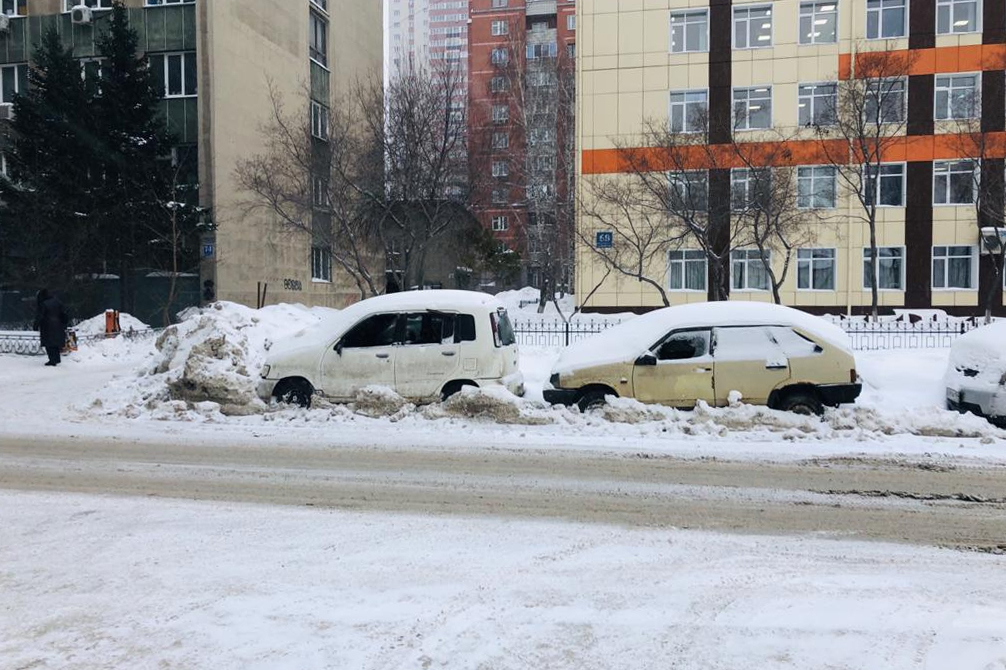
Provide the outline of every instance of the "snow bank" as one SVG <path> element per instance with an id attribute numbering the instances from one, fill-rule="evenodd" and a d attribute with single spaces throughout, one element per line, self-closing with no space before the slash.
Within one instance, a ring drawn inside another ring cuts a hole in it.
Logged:
<path id="1" fill-rule="evenodd" d="M 181 322 L 164 330 L 154 344 L 154 352 L 132 381 L 106 389 L 92 407 L 105 413 L 123 414 L 130 417 L 175 418 L 201 420 L 214 416 L 214 411 L 223 415 L 244 415 L 262 412 L 267 407 L 257 398 L 256 387 L 266 353 L 274 340 L 283 339 L 331 315 L 335 310 L 305 308 L 298 305 L 279 305 L 256 310 L 232 303 L 221 302 L 202 308 L 193 308 L 181 313 Z"/>
<path id="2" fill-rule="evenodd" d="M 106 333 L 105 313 L 102 313 L 77 324 L 73 330 L 77 333 L 78 337 L 85 337 L 103 335 Z M 119 318 L 119 322 L 120 326 L 123 331 L 139 331 L 150 330 L 150 326 L 128 313 L 120 313 Z"/>

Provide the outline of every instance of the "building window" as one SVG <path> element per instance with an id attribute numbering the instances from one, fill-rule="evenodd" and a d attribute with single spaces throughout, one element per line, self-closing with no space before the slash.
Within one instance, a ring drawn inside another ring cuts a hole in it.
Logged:
<path id="1" fill-rule="evenodd" d="M 530 44 L 526 45 L 526 56 L 527 60 L 540 60 L 548 58 L 555 58 L 557 55 L 557 46 L 555 42 L 550 43 Z"/>
<path id="2" fill-rule="evenodd" d="M 864 113 L 866 123 L 880 124 L 903 123 L 905 119 L 906 103 L 906 83 L 904 79 L 883 79 L 867 83 L 866 98 L 864 105 Z"/>
<path id="3" fill-rule="evenodd" d="M 670 41 L 672 53 L 702 52 L 708 51 L 708 10 L 699 10 L 695 11 L 671 12 L 671 37 Z"/>
<path id="4" fill-rule="evenodd" d="M 933 246 L 932 273 L 932 289 L 975 289 L 974 279 L 975 275 L 975 248 L 971 246 Z"/>
<path id="5" fill-rule="evenodd" d="M 63 10 L 66 14 L 71 11 L 73 7 L 83 5 L 95 10 L 102 10 L 111 9 L 113 5 L 113 0 L 63 0 Z"/>
<path id="6" fill-rule="evenodd" d="M 686 214 L 692 212 L 706 212 L 708 207 L 708 179 L 706 170 L 695 170 L 693 171 L 671 172 L 668 176 L 668 181 L 670 188 L 669 196 L 671 200 L 671 207 L 679 214 Z"/>
<path id="7" fill-rule="evenodd" d="M 27 16 L 27 0 L 3 0 L 0 3 L 0 12 L 9 16 Z"/>
<path id="8" fill-rule="evenodd" d="M 332 282 L 332 261 L 330 248 L 326 246 L 312 246 L 312 253 L 311 268 L 312 276 L 312 280 L 322 282 Z"/>
<path id="9" fill-rule="evenodd" d="M 492 217 L 491 225 L 494 232 L 506 232 L 509 228 L 508 217 L 504 215 Z"/>
<path id="10" fill-rule="evenodd" d="M 330 206 L 328 182 L 324 177 L 318 176 L 313 176 L 312 183 L 313 205 L 317 208 L 325 209 Z"/>
<path id="11" fill-rule="evenodd" d="M 328 141 L 329 136 L 329 119 L 327 107 L 315 101 L 311 101 L 311 128 L 312 136 L 319 139 Z"/>
<path id="12" fill-rule="evenodd" d="M 900 207 L 904 205 L 905 183 L 905 164 L 887 164 L 878 166 L 874 165 L 865 166 L 864 171 L 866 177 L 865 182 L 867 203 L 875 199 L 878 206 Z"/>
<path id="13" fill-rule="evenodd" d="M 493 161 L 491 165 L 491 170 L 492 176 L 496 178 L 507 177 L 509 174 L 509 164 L 505 161 Z"/>
<path id="14" fill-rule="evenodd" d="M 771 173 L 769 168 L 733 168 L 731 172 L 731 210 L 736 211 L 743 211 L 760 201 L 764 202 L 767 197 L 771 181 Z"/>
<path id="15" fill-rule="evenodd" d="M 944 34 L 976 32 L 980 29 L 980 8 L 977 0 L 937 0 L 937 34 Z"/>
<path id="16" fill-rule="evenodd" d="M 491 26 L 491 32 L 492 36 L 503 36 L 509 34 L 509 23 L 505 20 L 493 20 Z"/>
<path id="17" fill-rule="evenodd" d="M 836 205 L 836 175 L 835 168 L 830 166 L 807 166 L 797 168 L 798 196 L 798 207 L 808 209 L 833 209 Z"/>
<path id="18" fill-rule="evenodd" d="M 571 59 L 575 59 L 576 55 L 576 49 L 575 44 L 567 44 L 566 49 L 567 57 Z"/>
<path id="19" fill-rule="evenodd" d="M 197 69 L 195 52 L 156 54 L 149 56 L 149 60 L 153 84 L 158 91 L 166 98 L 192 97 L 197 95 Z"/>
<path id="20" fill-rule="evenodd" d="M 509 149 L 509 135 L 504 132 L 493 132 L 492 145 L 494 149 Z"/>
<path id="21" fill-rule="evenodd" d="M 145 0 L 145 6 L 159 6 L 185 4 L 194 4 L 195 0 Z M 313 4 L 319 5 L 323 10 L 326 0 L 311 0 Z"/>
<path id="22" fill-rule="evenodd" d="M 506 92 L 509 88 L 509 81 L 506 77 L 500 76 L 496 76 L 491 79 L 491 92 L 495 93 Z"/>
<path id="23" fill-rule="evenodd" d="M 500 66 L 508 64 L 509 60 L 509 54 L 507 48 L 494 48 L 491 53 L 491 60 L 492 64 Z"/>
<path id="24" fill-rule="evenodd" d="M 491 203 L 497 205 L 506 204 L 508 199 L 506 191 L 501 189 L 493 189 L 491 196 Z"/>
<path id="25" fill-rule="evenodd" d="M 751 250 L 741 249 L 731 251 L 731 266 L 732 288 L 736 290 L 757 291 L 767 291 L 770 286 L 770 279 L 761 253 L 758 249 Z M 767 251 L 764 259 L 770 262 L 772 253 Z"/>
<path id="26" fill-rule="evenodd" d="M 509 119 L 509 107 L 506 105 L 494 105 L 492 111 L 493 123 L 506 123 Z"/>
<path id="27" fill-rule="evenodd" d="M 837 84 L 803 84 L 798 87 L 798 121 L 801 126 L 833 125 L 836 121 L 837 95 Z"/>
<path id="28" fill-rule="evenodd" d="M 567 16 L 567 31 L 576 31 L 576 14 L 572 14 Z"/>
<path id="29" fill-rule="evenodd" d="M 976 169 L 975 161 L 965 160 L 963 161 L 938 161 L 933 163 L 933 205 L 959 205 L 972 204 L 974 201 Z"/>
<path id="30" fill-rule="evenodd" d="M 961 119 L 974 118 L 979 104 L 978 95 L 978 85 L 979 77 L 975 74 L 956 74 L 935 77 L 935 119 L 939 120 L 950 119 Z"/>
<path id="31" fill-rule="evenodd" d="M 808 290 L 831 291 L 835 290 L 836 274 L 836 249 L 798 249 L 797 258 L 798 263 L 797 270 L 797 287 L 801 290 Z"/>
<path id="32" fill-rule="evenodd" d="M 13 104 L 15 96 L 19 93 L 26 82 L 27 70 L 27 66 L 12 65 L 0 67 L 0 104 L 5 105 L 9 105 Z"/>
<path id="33" fill-rule="evenodd" d="M 671 291 L 707 291 L 707 257 L 704 251 L 698 250 L 677 250 L 669 252 L 668 286 Z"/>
<path id="34" fill-rule="evenodd" d="M 906 0 L 867 0 L 867 39 L 883 39 L 904 37 L 906 33 L 906 21 L 907 15 Z"/>
<path id="35" fill-rule="evenodd" d="M 772 47 L 772 6 L 760 6 L 748 8 L 735 8 L 733 13 L 734 19 L 734 48 L 739 49 Z"/>
<path id="36" fill-rule="evenodd" d="M 900 247 L 878 247 L 878 290 L 903 290 L 904 284 L 904 249 Z M 873 289 L 873 257 L 871 248 L 864 248 L 863 253 L 864 262 L 863 267 L 864 289 Z"/>
<path id="37" fill-rule="evenodd" d="M 763 129 L 771 128 L 772 112 L 771 87 L 758 87 L 756 88 L 739 88 L 733 90 L 733 107 L 735 130 Z"/>
<path id="38" fill-rule="evenodd" d="M 327 12 L 327 8 L 328 0 L 310 0 L 311 4 L 312 4 Z M 180 0 L 183 1 L 193 2 L 195 0 Z M 173 1 L 177 2 L 178 0 L 168 0 L 169 3 Z"/>
<path id="39" fill-rule="evenodd" d="M 492 0 L 492 8 L 503 8 L 508 6 L 508 0 Z"/>
<path id="40" fill-rule="evenodd" d="M 837 2 L 805 2 L 800 4 L 799 35 L 800 44 L 831 44 L 837 42 Z"/>
<path id="41" fill-rule="evenodd" d="M 670 128 L 671 132 L 688 133 L 701 132 L 706 128 L 707 106 L 707 93 L 704 89 L 699 91 L 679 91 L 670 93 Z"/>
<path id="42" fill-rule="evenodd" d="M 309 49 L 310 58 L 326 68 L 328 64 L 328 21 L 315 12 L 310 12 L 309 27 L 310 36 Z"/>

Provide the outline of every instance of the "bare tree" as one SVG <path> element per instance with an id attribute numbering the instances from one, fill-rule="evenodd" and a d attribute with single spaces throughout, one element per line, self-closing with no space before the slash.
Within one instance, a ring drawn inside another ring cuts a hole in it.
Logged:
<path id="1" fill-rule="evenodd" d="M 666 120 L 649 120 L 644 126 L 642 148 L 621 140 L 614 142 L 621 162 L 621 174 L 593 176 L 586 180 L 581 206 L 584 221 L 591 223 L 579 231 L 580 242 L 590 248 L 599 260 L 614 272 L 648 284 L 656 289 L 665 305 L 670 304 L 665 288 L 668 253 L 671 249 L 697 248 L 703 253 L 708 269 L 708 294 L 711 301 L 727 300 L 730 293 L 728 263 L 730 251 L 739 237 L 737 228 L 724 229 L 710 211 L 727 207 L 728 203 L 709 201 L 709 170 L 724 169 L 723 153 L 709 146 L 704 112 L 695 112 L 690 123 L 695 132 L 670 127 Z M 600 247 L 589 235 L 600 229 L 611 231 L 613 238 L 611 248 Z"/>
<path id="2" fill-rule="evenodd" d="M 857 50 L 847 77 L 838 84 L 833 109 L 828 109 L 827 103 L 821 106 L 820 117 L 815 112 L 806 124 L 816 129 L 827 164 L 834 170 L 838 182 L 859 204 L 859 218 L 868 225 L 871 260 L 871 316 L 876 320 L 879 312 L 879 257 L 877 239 L 877 223 L 880 192 L 879 179 L 885 158 L 897 144 L 903 142 L 907 124 L 908 75 L 914 57 L 909 52 L 888 50 L 873 52 Z"/>
<path id="3" fill-rule="evenodd" d="M 1004 204 L 1004 143 L 1001 131 L 988 130 L 978 116 L 981 105 L 980 99 L 959 102 L 971 109 L 956 121 L 958 132 L 953 136 L 960 162 L 965 169 L 957 174 L 963 174 L 963 178 L 949 175 L 947 187 L 950 191 L 970 190 L 971 199 L 974 203 L 976 231 L 979 237 L 982 255 L 989 259 L 981 271 L 986 274 L 987 286 L 980 298 L 986 322 L 990 324 L 997 297 L 1001 295 L 1006 254 L 1006 208 Z"/>

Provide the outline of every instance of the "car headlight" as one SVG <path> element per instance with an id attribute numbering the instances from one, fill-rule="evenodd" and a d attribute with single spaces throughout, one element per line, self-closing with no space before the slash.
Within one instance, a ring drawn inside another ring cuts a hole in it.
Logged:
<path id="1" fill-rule="evenodd" d="M 271 366 L 269 365 L 264 365 L 261 372 L 261 377 L 265 379 L 269 376 L 271 370 Z"/>

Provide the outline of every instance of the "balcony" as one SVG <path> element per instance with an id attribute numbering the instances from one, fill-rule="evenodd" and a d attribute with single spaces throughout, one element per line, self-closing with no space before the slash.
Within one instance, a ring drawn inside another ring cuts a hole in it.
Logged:
<path id="1" fill-rule="evenodd" d="M 556 0 L 527 0 L 526 9 L 526 16 L 532 17 L 539 16 L 555 15 L 557 12 L 557 4 Z"/>

